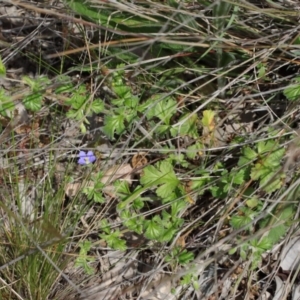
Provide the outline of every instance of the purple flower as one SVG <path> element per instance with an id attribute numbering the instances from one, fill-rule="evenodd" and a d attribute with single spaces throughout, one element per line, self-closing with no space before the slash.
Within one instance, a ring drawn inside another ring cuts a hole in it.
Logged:
<path id="1" fill-rule="evenodd" d="M 96 158 L 93 152 L 92 151 L 88 151 L 87 153 L 84 151 L 80 151 L 79 155 L 77 156 L 79 157 L 78 164 L 82 165 L 86 165 L 92 163 L 96 160 Z"/>

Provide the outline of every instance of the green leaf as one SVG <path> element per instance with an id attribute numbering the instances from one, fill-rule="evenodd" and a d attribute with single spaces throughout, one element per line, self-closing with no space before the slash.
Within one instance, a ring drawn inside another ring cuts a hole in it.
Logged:
<path id="1" fill-rule="evenodd" d="M 238 248 L 233 248 L 231 249 L 230 249 L 228 253 L 230 254 L 228 255 L 232 255 L 236 253 L 237 249 Z"/>
<path id="2" fill-rule="evenodd" d="M 10 97 L 8 96 L 3 88 L 0 88 L 0 115 L 7 117 L 9 116 L 14 109 L 15 108 L 15 104 L 12 102 Z"/>
<path id="3" fill-rule="evenodd" d="M 123 210 L 121 211 L 120 212 L 120 216 L 123 222 L 126 222 L 130 220 L 130 219 L 135 217 L 136 215 L 136 213 L 132 213 L 131 211 L 127 210 Z"/>
<path id="4" fill-rule="evenodd" d="M 167 197 L 170 193 L 171 194 L 180 183 L 173 169 L 173 167 L 170 163 L 166 161 L 163 161 L 158 163 L 154 166 L 151 165 L 146 167 L 144 170 L 143 175 L 141 178 L 141 183 L 144 185 L 151 184 L 151 183 L 155 185 L 162 185 L 156 190 L 157 195 L 163 198 Z"/>
<path id="5" fill-rule="evenodd" d="M 258 66 L 258 78 L 264 78 L 266 73 L 266 68 L 264 64 L 263 63 L 259 63 Z"/>
<path id="6" fill-rule="evenodd" d="M 88 262 L 93 262 L 95 259 L 93 257 L 89 257 L 87 254 L 91 247 L 91 242 L 89 241 L 84 241 L 84 242 L 79 244 L 80 250 L 79 255 L 76 260 L 75 265 L 75 267 L 82 267 L 88 275 L 90 275 L 94 274 L 94 269 L 88 265 Z"/>
<path id="7" fill-rule="evenodd" d="M 0 76 L 5 77 L 6 75 L 6 69 L 2 61 L 1 56 L 0 57 Z"/>
<path id="8" fill-rule="evenodd" d="M 120 99 L 128 98 L 132 96 L 131 92 L 130 87 L 127 86 L 122 83 L 121 85 L 113 83 L 112 86 L 112 88 L 113 90 Z"/>
<path id="9" fill-rule="evenodd" d="M 285 149 L 283 148 L 281 148 L 274 151 L 267 155 L 263 162 L 265 166 L 275 168 L 281 165 L 281 161 L 285 153 Z"/>
<path id="10" fill-rule="evenodd" d="M 84 258 L 80 256 L 76 259 L 75 266 L 76 267 L 82 267 L 87 275 L 93 275 L 95 273 L 94 269 L 90 266 L 88 265 L 88 261 Z"/>
<path id="11" fill-rule="evenodd" d="M 111 232 L 111 227 L 108 221 L 106 220 L 108 219 L 101 219 L 99 223 L 99 229 L 103 231 L 107 234 L 110 234 Z"/>
<path id="12" fill-rule="evenodd" d="M 112 232 L 109 234 L 99 234 L 100 237 L 106 241 L 108 246 L 113 249 L 118 250 L 125 250 L 127 249 L 126 245 L 126 241 L 120 238 L 121 234 L 119 230 L 115 230 L 117 231 Z"/>
<path id="13" fill-rule="evenodd" d="M 181 279 L 180 284 L 183 285 L 187 285 L 191 284 L 192 280 L 192 274 L 185 274 Z"/>
<path id="14" fill-rule="evenodd" d="M 212 194 L 214 198 L 215 197 L 218 198 L 223 199 L 223 198 L 228 196 L 228 193 L 226 191 L 226 184 L 222 183 L 221 183 L 217 185 L 213 185 L 208 188 Z"/>
<path id="15" fill-rule="evenodd" d="M 276 144 L 273 140 L 269 140 L 267 141 L 261 141 L 257 143 L 257 149 L 259 154 L 262 154 L 266 152 L 269 152 L 276 149 L 276 147 L 275 149 Z"/>
<path id="16" fill-rule="evenodd" d="M 89 97 L 87 94 L 86 88 L 82 85 L 80 86 L 79 86 L 78 90 L 75 91 L 71 98 L 64 102 L 67 103 L 65 104 L 71 105 L 73 109 L 77 110 L 81 109 L 82 110 L 86 104 Z"/>
<path id="17" fill-rule="evenodd" d="M 248 200 L 247 199 L 246 204 L 247 206 L 252 209 L 257 207 L 259 203 L 258 199 L 256 198 L 252 198 Z"/>
<path id="18" fill-rule="evenodd" d="M 257 158 L 257 154 L 254 150 L 247 146 L 242 149 L 242 155 L 239 160 L 238 162 L 238 166 L 243 166 L 251 162 Z"/>
<path id="19" fill-rule="evenodd" d="M 115 188 L 115 190 L 119 197 L 122 199 L 126 198 L 127 196 L 131 194 L 131 193 L 128 182 L 124 180 L 116 180 L 113 184 Z"/>
<path id="20" fill-rule="evenodd" d="M 268 193 L 272 193 L 282 187 L 283 183 L 282 179 L 281 179 L 283 175 L 279 175 L 270 182 L 271 178 L 275 175 L 277 171 L 266 174 L 264 177 L 261 178 L 260 183 L 260 187 L 263 187 L 263 190 Z"/>
<path id="21" fill-rule="evenodd" d="M 298 35 L 293 41 L 293 45 L 300 45 L 300 38 Z"/>
<path id="22" fill-rule="evenodd" d="M 113 140 L 114 139 L 114 135 L 115 133 L 119 134 L 123 132 L 125 129 L 124 120 L 124 116 L 122 115 L 114 115 L 112 116 L 106 116 L 104 120 L 105 126 L 104 125 L 103 130 L 104 134 L 106 134 L 108 138 Z"/>
<path id="23" fill-rule="evenodd" d="M 274 244 L 275 243 L 270 242 L 270 239 L 267 237 L 263 237 L 265 238 L 262 238 L 259 242 L 256 247 L 262 249 L 263 251 L 264 252 L 271 249 Z"/>
<path id="24" fill-rule="evenodd" d="M 142 197 L 139 197 L 135 199 L 132 204 L 134 209 L 139 210 L 143 208 L 144 206 L 144 201 Z"/>
<path id="25" fill-rule="evenodd" d="M 35 89 L 36 84 L 35 80 L 34 80 L 27 76 L 23 76 L 22 79 L 22 81 L 30 87 L 32 91 Z"/>
<path id="26" fill-rule="evenodd" d="M 245 177 L 246 169 L 244 168 L 245 169 L 240 169 L 238 172 L 233 174 L 233 183 L 237 184 L 241 185 L 240 184 L 244 183 L 245 179 Z"/>
<path id="27" fill-rule="evenodd" d="M 23 82 L 29 86 L 32 91 L 32 92 L 41 93 L 41 90 L 45 89 L 46 85 L 49 85 L 51 82 L 48 77 L 44 76 L 40 77 L 36 79 L 31 79 L 31 78 L 27 76 L 23 76 L 22 79 Z"/>
<path id="28" fill-rule="evenodd" d="M 178 259 L 179 263 L 183 265 L 188 263 L 192 261 L 193 261 L 194 257 L 194 254 L 193 253 L 188 251 L 185 248 L 179 255 Z"/>
<path id="29" fill-rule="evenodd" d="M 185 120 L 181 125 L 176 127 L 176 128 L 173 127 L 171 131 L 172 136 L 174 137 L 179 135 L 182 136 L 188 136 L 194 139 L 195 139 L 199 138 L 198 125 L 198 116 L 195 114 L 187 114 L 182 117 L 181 117 L 179 123 L 181 120 Z"/>
<path id="30" fill-rule="evenodd" d="M 244 216 L 234 215 L 230 220 L 230 225 L 235 229 L 239 229 L 247 225 L 250 225 L 246 227 L 248 228 L 246 229 L 250 229 L 251 227 L 252 218 L 248 216 Z"/>
<path id="31" fill-rule="evenodd" d="M 192 179 L 192 183 L 191 188 L 193 191 L 196 190 L 199 192 L 201 192 L 202 188 L 210 181 L 210 174 L 205 172 L 205 173 L 200 175 L 203 175 L 196 178 L 197 179 Z"/>
<path id="32" fill-rule="evenodd" d="M 111 101 L 114 106 L 122 108 L 124 111 L 124 99 L 122 98 L 119 98 L 115 99 Z"/>
<path id="33" fill-rule="evenodd" d="M 204 113 L 203 114 L 202 123 L 203 127 L 207 127 L 209 132 L 212 132 L 215 128 L 215 123 L 214 119 L 215 115 L 215 112 L 211 110 L 206 110 L 202 112 Z"/>
<path id="34" fill-rule="evenodd" d="M 251 175 L 250 175 L 252 180 L 257 180 L 261 178 L 263 178 L 272 174 L 272 169 L 267 167 L 266 167 L 260 163 L 256 163 L 252 169 L 251 170 Z"/>
<path id="35" fill-rule="evenodd" d="M 94 196 L 94 188 L 92 187 L 84 187 L 82 191 L 82 192 L 87 196 L 88 200 L 92 200 Z"/>
<path id="36" fill-rule="evenodd" d="M 96 192 L 95 191 L 94 196 L 93 198 L 94 202 L 99 203 L 103 203 L 105 202 L 105 198 L 103 197 L 102 193 L 98 192 Z"/>
<path id="37" fill-rule="evenodd" d="M 171 128 L 170 125 L 165 125 L 159 124 L 161 125 L 156 125 L 155 132 L 159 135 L 161 135 L 167 133 L 170 129 Z"/>
<path id="38" fill-rule="evenodd" d="M 245 250 L 241 249 L 240 251 L 240 255 L 243 260 L 246 260 L 247 258 L 247 252 Z"/>
<path id="39" fill-rule="evenodd" d="M 82 134 L 84 134 L 88 131 L 87 130 L 85 125 L 82 121 L 79 126 Z"/>
<path id="40" fill-rule="evenodd" d="M 128 123 L 129 125 L 127 127 L 127 131 L 129 128 L 130 124 L 132 124 L 132 123 L 137 116 L 136 110 L 132 109 L 128 109 L 127 111 L 126 109 L 125 115 L 125 119 Z M 124 108 L 121 113 L 119 114 L 124 114 Z"/>
<path id="41" fill-rule="evenodd" d="M 143 232 L 143 225 L 145 221 L 143 216 L 140 217 L 128 210 L 124 210 L 122 211 L 121 211 L 120 215 L 122 219 L 123 224 L 130 230 L 134 231 L 139 234 L 142 234 Z"/>
<path id="42" fill-rule="evenodd" d="M 177 218 L 178 216 L 188 205 L 187 201 L 183 200 L 184 199 L 180 200 L 177 199 L 177 200 L 172 203 L 171 206 L 171 217 L 173 218 Z"/>
<path id="43" fill-rule="evenodd" d="M 141 13 L 136 12 L 134 13 L 129 11 L 127 12 L 122 8 L 117 10 L 114 6 L 109 7 L 107 6 L 100 11 L 98 7 L 93 7 L 87 4 L 87 2 L 83 2 L 80 0 L 76 0 L 72 1 L 68 1 L 69 5 L 80 14 L 91 20 L 95 23 L 111 28 L 117 28 L 126 32 L 146 33 L 155 32 L 157 33 L 160 28 L 164 25 L 153 17 L 149 20 L 150 16 L 146 17 Z M 121 52 L 117 47 L 118 51 L 118 59 L 122 59 L 120 58 Z M 109 46 L 108 50 L 111 48 Z"/>
<path id="44" fill-rule="evenodd" d="M 155 103 L 148 112 L 147 114 L 148 118 L 157 117 L 163 122 L 167 125 L 171 124 L 170 123 L 170 120 L 173 115 L 176 111 L 177 106 L 177 102 L 172 98 L 171 97 L 163 98 L 164 95 L 158 94 L 151 98 L 151 103 Z"/>
<path id="45" fill-rule="evenodd" d="M 56 94 L 67 93 L 72 93 L 74 89 L 74 87 L 70 82 L 70 84 L 58 87 L 55 91 Z M 68 98 L 65 103 L 66 104 L 67 104 L 66 102 L 70 100 Z"/>
<path id="46" fill-rule="evenodd" d="M 42 94 L 37 93 L 35 94 L 29 95 L 23 98 L 23 103 L 26 109 L 30 110 L 34 112 L 40 111 L 42 104 L 43 97 Z"/>
<path id="47" fill-rule="evenodd" d="M 185 156 L 181 153 L 182 154 L 170 154 L 168 158 L 166 160 L 170 162 L 172 164 L 178 164 L 184 167 L 188 167 L 189 165 L 189 163 L 185 160 Z"/>
<path id="48" fill-rule="evenodd" d="M 265 238 L 266 240 L 271 246 L 280 241 L 280 240 L 286 233 L 289 227 L 285 224 L 281 224 L 276 226 L 274 223 L 274 227 L 270 230 L 268 234 Z M 287 205 L 280 213 L 276 211 L 275 212 L 278 222 L 281 221 L 288 221 L 292 219 L 295 213 L 295 207 L 292 203 L 291 205 Z M 262 224 L 263 227 L 267 225 L 268 224 Z M 265 249 L 269 250 L 271 247 Z"/>
<path id="49" fill-rule="evenodd" d="M 293 101 L 298 100 L 300 95 L 300 77 L 297 77 L 294 79 L 297 83 L 291 85 L 285 88 L 283 92 L 287 99 Z"/>
<path id="50" fill-rule="evenodd" d="M 161 225 L 160 226 L 161 221 L 159 217 L 157 216 L 156 216 L 151 220 L 144 222 L 146 230 L 145 233 L 145 237 L 149 239 L 158 239 L 163 232 L 162 233 L 163 229 Z"/>
<path id="51" fill-rule="evenodd" d="M 292 204 L 285 206 L 283 210 L 281 212 L 280 216 L 280 220 L 284 220 L 287 221 L 289 220 L 294 216 L 295 212 L 295 206 Z"/>
<path id="52" fill-rule="evenodd" d="M 254 211 L 250 208 L 245 206 L 241 206 L 240 209 L 241 212 L 246 216 L 251 218 L 252 220 L 256 214 L 256 211 Z"/>
<path id="53" fill-rule="evenodd" d="M 104 107 L 104 103 L 100 100 L 99 99 L 95 99 L 92 104 L 91 106 L 91 110 L 96 114 L 97 114 L 103 111 Z"/>
<path id="54" fill-rule="evenodd" d="M 68 118 L 75 119 L 77 118 L 77 111 L 75 110 L 70 109 L 67 113 L 66 115 Z"/>
<path id="55" fill-rule="evenodd" d="M 283 224 L 275 227 L 270 230 L 266 240 L 269 244 L 274 245 L 275 243 L 279 242 L 282 237 L 284 236 L 287 230 L 287 226 Z"/>
<path id="56" fill-rule="evenodd" d="M 175 235 L 177 231 L 177 228 L 173 227 L 175 226 L 170 226 L 170 227 L 165 229 L 161 231 L 161 234 L 159 238 L 156 239 L 160 242 L 168 242 L 172 240 L 172 239 Z"/>
<path id="57" fill-rule="evenodd" d="M 186 154 L 189 159 L 195 159 L 198 154 L 201 153 L 201 149 L 204 149 L 203 144 L 199 143 L 201 142 L 196 142 L 196 143 L 188 147 L 187 148 L 187 152 Z"/>
<path id="58" fill-rule="evenodd" d="M 139 98 L 130 94 L 129 97 L 124 100 L 124 104 L 129 108 L 135 108 L 135 110 L 137 106 L 139 101 Z"/>
<path id="59" fill-rule="evenodd" d="M 245 147 L 242 152 L 242 155 L 250 161 L 254 160 L 255 158 L 256 160 L 257 154 L 254 150 L 249 147 Z"/>

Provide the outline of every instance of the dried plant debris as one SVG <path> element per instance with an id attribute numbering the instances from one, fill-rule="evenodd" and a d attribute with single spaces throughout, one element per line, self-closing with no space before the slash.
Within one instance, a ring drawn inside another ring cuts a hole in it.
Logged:
<path id="1" fill-rule="evenodd" d="M 297 270 L 299 265 L 300 265 L 300 241 L 299 237 L 294 237 L 296 238 L 291 239 L 288 244 L 284 246 L 282 252 L 281 256 L 280 267 L 285 271 L 293 271 Z"/>
<path id="2" fill-rule="evenodd" d="M 60 1 L 26 1 L 2 0 L 0 7 L 0 212 L 2 225 L 0 251 L 1 299 L 139 299 L 143 300 L 286 299 L 299 299 L 299 281 L 298 198 L 299 173 L 297 167 L 300 155 L 299 132 L 290 140 L 281 128 L 293 130 L 299 122 L 300 77 L 299 58 L 299 4 L 295 1 L 174 1 Z M 52 236 L 59 238 L 52 244 Z"/>

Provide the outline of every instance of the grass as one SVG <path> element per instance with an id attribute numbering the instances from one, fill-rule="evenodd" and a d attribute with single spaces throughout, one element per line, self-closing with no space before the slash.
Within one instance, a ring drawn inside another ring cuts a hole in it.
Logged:
<path id="1" fill-rule="evenodd" d="M 219 1 L 107 2 L 70 0 L 47 6 L 43 4 L 5 2 L 6 8 L 12 11 L 5 16 L 0 12 L 3 28 L 0 39 L 1 105 L 1 153 L 0 160 L 2 241 L 0 245 L 1 299 L 107 299 L 219 299 L 221 293 L 225 299 L 257 299 L 266 292 L 278 298 L 279 288 L 275 283 L 279 275 L 276 264 L 283 268 L 279 260 L 272 255 L 279 246 L 280 252 L 299 229 L 298 192 L 299 178 L 297 164 L 299 155 L 298 142 L 299 55 L 298 12 L 295 4 Z M 32 26 L 26 27 L 23 18 L 13 22 L 17 7 L 26 15 L 34 15 Z M 25 27 L 17 31 L 16 25 Z M 287 284 L 284 291 L 291 292 Z"/>

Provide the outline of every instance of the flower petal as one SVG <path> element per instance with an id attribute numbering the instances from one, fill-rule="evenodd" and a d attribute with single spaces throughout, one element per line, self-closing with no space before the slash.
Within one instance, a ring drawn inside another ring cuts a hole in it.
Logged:
<path id="1" fill-rule="evenodd" d="M 86 158 L 85 157 L 81 157 L 78 161 L 78 164 L 82 165 L 86 165 Z"/>
<path id="2" fill-rule="evenodd" d="M 91 156 L 95 156 L 94 155 L 93 151 L 89 150 L 91 151 L 88 151 L 86 155 L 89 157 Z"/>
<path id="3" fill-rule="evenodd" d="M 86 156 L 86 152 L 84 151 L 80 151 L 78 157 L 85 157 Z"/>
<path id="4" fill-rule="evenodd" d="M 96 159 L 96 158 L 93 152 L 92 151 L 88 151 L 87 156 L 88 159 L 90 163 L 93 163 Z"/>
<path id="5" fill-rule="evenodd" d="M 92 163 L 96 161 L 96 157 L 94 156 L 90 156 L 89 159 L 90 162 Z"/>

